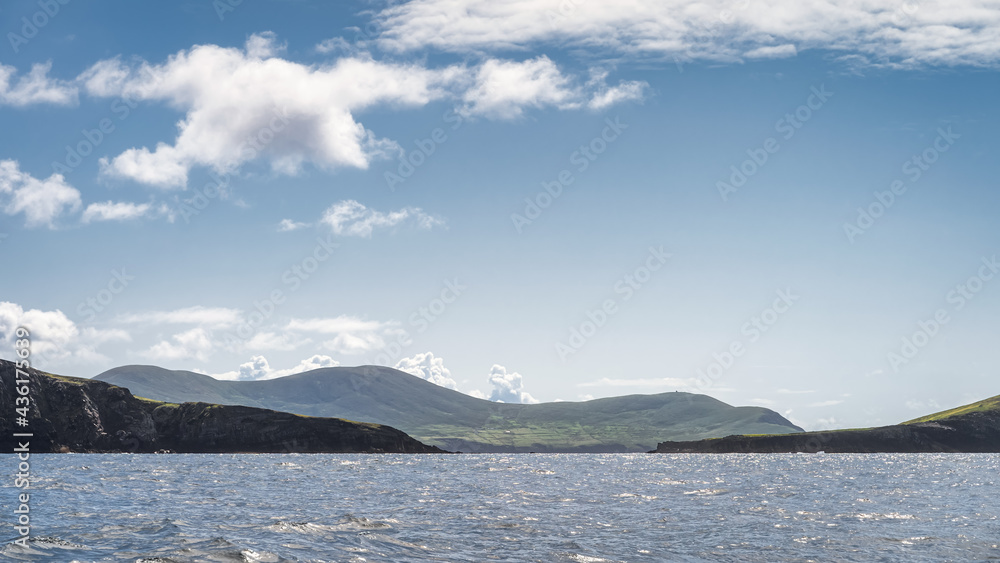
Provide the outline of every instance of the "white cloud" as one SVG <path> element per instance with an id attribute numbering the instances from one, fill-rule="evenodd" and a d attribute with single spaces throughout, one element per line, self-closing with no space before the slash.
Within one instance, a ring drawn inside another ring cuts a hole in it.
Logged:
<path id="1" fill-rule="evenodd" d="M 260 355 L 253 355 L 251 360 L 240 365 L 238 370 L 219 374 L 208 374 L 217 379 L 246 381 L 265 380 L 279 378 L 316 369 L 340 366 L 339 362 L 329 356 L 321 355 L 314 355 L 302 361 L 297 365 L 289 369 L 277 370 L 271 368 L 267 359 Z"/>
<path id="2" fill-rule="evenodd" d="M 516 372 L 508 373 L 505 367 L 494 363 L 489 376 L 489 382 L 494 387 L 488 399 L 492 401 L 510 403 L 539 403 L 530 394 L 523 390 L 523 380 L 522 375 Z"/>
<path id="3" fill-rule="evenodd" d="M 143 355 L 156 360 L 172 360 L 195 359 L 203 362 L 207 361 L 214 347 L 210 332 L 200 326 L 174 335 L 170 340 L 162 340 L 145 351 Z"/>
<path id="4" fill-rule="evenodd" d="M 277 228 L 278 232 L 287 232 L 297 230 L 303 228 L 309 227 L 311 225 L 309 223 L 299 222 L 289 219 L 283 219 L 279 224 Z"/>
<path id="5" fill-rule="evenodd" d="M 256 351 L 271 350 L 282 351 L 289 351 L 311 342 L 310 338 L 294 338 L 289 334 L 281 334 L 271 331 L 260 331 L 253 335 L 253 337 L 243 345 L 244 349 Z"/>
<path id="6" fill-rule="evenodd" d="M 334 37 L 325 40 L 317 44 L 314 48 L 318 53 L 327 54 L 336 53 L 351 56 L 356 56 L 367 53 L 362 47 L 357 44 L 353 44 L 349 42 L 342 37 Z"/>
<path id="7" fill-rule="evenodd" d="M 481 115 L 493 118 L 508 119 L 520 117 L 524 109 L 551 106 L 561 109 L 572 109 L 580 106 L 579 95 L 555 64 L 546 55 L 522 62 L 491 59 L 485 61 L 477 71 L 474 85 L 464 93 L 462 113 L 466 115 Z"/>
<path id="8" fill-rule="evenodd" d="M 395 227 L 408 220 L 414 222 L 417 228 L 427 230 L 444 224 L 443 220 L 427 214 L 418 208 L 405 208 L 387 213 L 373 210 L 354 200 L 344 200 L 333 205 L 324 212 L 321 222 L 329 226 L 335 234 L 346 236 L 371 237 L 373 231 L 377 228 L 390 228 Z"/>
<path id="9" fill-rule="evenodd" d="M 24 310 L 19 304 L 0 300 L 0 340 L 8 350 L 12 350 L 18 326 L 26 328 L 30 333 L 33 364 L 43 369 L 52 361 L 71 359 L 87 363 L 106 362 L 108 358 L 96 350 L 103 344 L 118 341 L 125 342 L 130 340 L 129 334 L 121 330 L 109 330 L 90 327 L 80 328 L 60 310 L 44 311 L 37 309 Z"/>
<path id="10" fill-rule="evenodd" d="M 287 49 L 287 44 L 279 44 L 275 33 L 270 31 L 266 31 L 261 33 L 251 35 L 246 42 L 246 51 L 248 58 L 265 59 L 274 57 Z"/>
<path id="11" fill-rule="evenodd" d="M 776 390 L 777 393 L 782 394 L 810 394 L 815 392 L 815 390 L 794 390 L 782 388 Z"/>
<path id="12" fill-rule="evenodd" d="M 129 202 L 115 202 L 109 201 L 101 203 L 93 203 L 87 206 L 82 215 L 81 219 L 83 223 L 89 223 L 93 221 L 123 221 L 137 219 L 145 216 L 155 209 L 150 203 L 141 204 L 137 204 Z"/>
<path id="13" fill-rule="evenodd" d="M 596 92 L 587 104 L 590 109 L 597 110 L 601 110 L 621 102 L 628 101 L 640 101 L 644 98 L 644 94 L 648 84 L 644 82 L 636 81 L 624 81 L 615 87 L 606 87 Z"/>
<path id="14" fill-rule="evenodd" d="M 401 52 L 429 48 L 459 52 L 523 49 L 546 44 L 604 52 L 609 57 L 691 58 L 705 60 L 738 61 L 744 53 L 779 45 L 785 50 L 825 49 L 857 57 L 865 63 L 900 66 L 937 65 L 974 65 L 995 66 L 1000 59 L 1000 13 L 993 0 L 960 0 L 921 4 L 887 0 L 855 1 L 843 0 L 780 0 L 764 4 L 723 0 L 684 1 L 622 0 L 615 2 L 589 2 L 558 0 L 416 0 L 387 7 L 376 16 L 376 24 L 384 30 L 378 40 L 383 47 Z"/>
<path id="15" fill-rule="evenodd" d="M 51 68 L 51 62 L 34 65 L 27 75 L 21 77 L 12 85 L 17 70 L 13 67 L 0 64 L 0 104 L 22 107 L 34 104 L 45 103 L 59 105 L 75 105 L 78 101 L 78 89 L 70 83 L 49 78 L 48 73 Z"/>
<path id="16" fill-rule="evenodd" d="M 55 220 L 63 214 L 75 212 L 81 207 L 80 192 L 65 182 L 64 176 L 57 174 L 53 174 L 44 180 L 40 180 L 20 170 L 18 161 L 3 159 L 0 163 L 0 204 L 8 215 L 24 213 L 27 227 L 47 226 L 53 229 Z"/>
<path id="17" fill-rule="evenodd" d="M 186 187 L 189 170 L 196 165 L 210 167 L 219 172 L 233 172 L 248 162 L 262 157 L 278 172 L 294 175 L 307 162 L 326 169 L 346 167 L 367 168 L 371 160 L 399 153 L 399 146 L 391 140 L 380 139 L 354 119 L 353 113 L 381 104 L 416 107 L 449 95 L 445 87 L 454 82 L 462 68 L 455 66 L 431 70 L 416 64 L 381 63 L 367 58 L 343 58 L 328 66 L 313 67 L 278 58 L 273 34 L 258 34 L 250 37 L 244 50 L 203 44 L 180 52 L 158 65 L 144 63 L 137 68 L 126 68 L 118 60 L 101 61 L 81 75 L 81 80 L 92 96 L 126 95 L 135 100 L 163 101 L 187 114 L 178 124 L 179 132 L 173 144 L 160 143 L 154 148 L 133 148 L 103 162 L 103 173 L 166 188 Z"/>
<path id="18" fill-rule="evenodd" d="M 797 51 L 794 45 L 788 44 L 776 46 L 764 46 L 753 49 L 743 54 L 744 58 L 755 59 L 772 59 L 793 57 L 797 55 Z"/>
<path id="19" fill-rule="evenodd" d="M 147 324 L 193 324 L 203 326 L 207 328 L 223 328 L 235 326 L 242 321 L 240 309 L 216 307 L 193 306 L 169 311 L 151 311 L 121 315 L 116 320 L 121 323 L 130 324 L 140 323 Z"/>
<path id="20" fill-rule="evenodd" d="M 451 378 L 451 372 L 443 365 L 443 359 L 439 357 L 435 357 L 431 351 L 424 353 L 418 353 L 413 356 L 399 360 L 394 367 L 399 370 L 421 378 L 437 385 L 454 390 L 458 390 L 455 380 Z"/>
<path id="21" fill-rule="evenodd" d="M 397 323 L 392 321 L 386 322 L 365 320 L 352 316 L 343 315 L 331 318 L 291 319 L 284 329 L 298 335 L 312 333 L 320 335 L 333 335 L 332 339 L 326 340 L 322 344 L 325 349 L 336 353 L 349 355 L 360 354 L 380 349 L 386 346 L 386 338 L 402 333 Z"/>
<path id="22" fill-rule="evenodd" d="M 185 187 L 192 167 L 209 167 L 219 173 L 234 173 L 250 161 L 263 160 L 278 174 L 295 174 L 307 163 L 328 170 L 347 167 L 366 169 L 372 160 L 396 156 L 403 151 L 396 141 L 378 137 L 355 118 L 357 113 L 376 106 L 421 107 L 435 100 L 455 100 L 461 112 L 502 119 L 519 117 L 526 108 L 603 108 L 613 103 L 641 98 L 643 84 L 629 81 L 612 88 L 602 85 L 577 86 L 574 77 L 564 75 L 553 61 L 544 56 L 524 61 L 511 61 L 488 58 L 481 62 L 430 68 L 421 63 L 380 62 L 337 37 L 316 45 L 320 52 L 344 51 L 344 56 L 327 65 L 305 65 L 278 57 L 283 49 L 272 32 L 251 35 L 243 49 L 201 44 L 175 54 L 160 64 L 143 63 L 130 66 L 116 58 L 99 61 L 78 76 L 77 81 L 90 96 L 124 96 L 130 100 L 163 102 L 184 113 L 174 142 L 128 149 L 114 157 L 101 159 L 102 173 L 168 189 Z"/>

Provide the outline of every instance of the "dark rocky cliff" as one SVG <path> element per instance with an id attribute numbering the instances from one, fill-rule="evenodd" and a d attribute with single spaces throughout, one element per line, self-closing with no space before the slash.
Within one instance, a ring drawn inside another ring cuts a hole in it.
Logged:
<path id="1" fill-rule="evenodd" d="M 426 445 L 391 427 L 332 418 L 307 417 L 259 408 L 198 403 L 166 403 L 134 397 L 127 389 L 100 381 L 51 375 L 32 369 L 28 370 L 31 403 L 27 429 L 17 426 L 15 408 L 15 368 L 13 363 L 0 359 L 0 448 L 9 452 L 17 445 L 12 433 L 31 432 L 30 449 L 32 453 L 63 452 L 133 452 L 146 453 L 164 450 L 182 453 L 442 453 L 441 449 Z"/>
<path id="2" fill-rule="evenodd" d="M 945 452 L 1000 453 L 1000 410 L 983 410 L 933 420 L 867 429 L 845 430 L 778 435 L 735 435 L 717 439 L 693 441 L 660 442 L 654 453 L 779 453 L 823 451 L 829 453 L 914 453 Z"/>

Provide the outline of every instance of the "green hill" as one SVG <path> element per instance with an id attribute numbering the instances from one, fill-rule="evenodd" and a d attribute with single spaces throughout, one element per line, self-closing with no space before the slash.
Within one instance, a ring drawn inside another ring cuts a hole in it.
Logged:
<path id="1" fill-rule="evenodd" d="M 998 395 L 981 401 L 928 415 L 902 423 L 903 424 L 913 424 L 917 423 L 937 421 L 974 412 L 993 411 L 1000 411 L 1000 395 Z"/>
<path id="2" fill-rule="evenodd" d="M 560 402 L 529 405 L 497 403 L 478 399 L 391 368 L 373 366 L 325 368 L 266 381 L 221 381 L 197 373 L 167 370 L 152 366 L 121 366 L 94 378 L 128 388 L 136 395 L 169 402 L 207 402 L 258 407 L 313 416 L 344 418 L 384 424 L 397 428 L 419 440 L 452 451 L 479 452 L 647 452 L 663 439 L 694 440 L 740 433 L 766 434 L 796 432 L 802 430 L 772 410 L 758 407 L 734 407 L 705 395 L 673 392 L 654 395 L 633 395 L 578 402 Z"/>
<path id="3" fill-rule="evenodd" d="M 690 441 L 673 440 L 660 443 L 655 451 L 659 453 L 778 453 L 801 452 L 805 453 L 822 451 L 830 453 L 910 453 L 943 452 L 1000 453 L 1000 395 L 978 402 L 933 414 L 895 425 L 872 428 L 848 429 L 768 435 L 734 435 L 721 438 Z"/>

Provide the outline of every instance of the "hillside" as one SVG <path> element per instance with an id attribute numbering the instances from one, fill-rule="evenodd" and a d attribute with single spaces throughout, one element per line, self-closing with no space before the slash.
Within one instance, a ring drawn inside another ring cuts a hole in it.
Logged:
<path id="1" fill-rule="evenodd" d="M 30 453 L 73 452 L 93 452 L 106 453 L 129 452 L 145 453 L 165 450 L 182 453 L 228 453 L 241 452 L 264 453 L 305 452 L 311 453 L 440 452 L 437 448 L 426 446 L 392 427 L 330 418 L 315 418 L 257 408 L 211 404 L 200 402 L 170 403 L 137 398 L 126 389 L 102 381 L 53 375 L 29 368 L 28 372 L 30 407 L 28 428 L 16 427 L 14 416 L 0 416 L 0 447 L 11 452 L 16 440 L 30 440 Z M 16 393 L 14 364 L 0 359 L 0 403 L 14 409 Z M 31 438 L 14 438 L 14 432 L 31 432 Z"/>
<path id="2" fill-rule="evenodd" d="M 649 451 L 663 438 L 696 439 L 739 433 L 783 433 L 802 430 L 771 410 L 758 407 L 734 407 L 702 394 L 672 393 L 615 397 L 582 402 L 560 402 L 529 405 L 496 403 L 472 397 L 391 368 L 371 366 L 326 368 L 266 381 L 219 381 L 204 375 L 149 366 L 123 366 L 101 374 L 95 378 L 128 388 L 137 395 L 170 402 L 201 401 L 266 408 L 313 416 L 336 417 L 376 422 L 398 428 L 419 440 L 452 451 L 479 452 L 625 452 Z"/>
<path id="3" fill-rule="evenodd" d="M 1000 396 L 988 399 L 909 421 L 896 425 L 865 429 L 854 429 L 767 436 L 733 435 L 718 439 L 693 441 L 666 441 L 657 445 L 656 453 L 772 453 L 793 452 L 868 453 L 890 452 L 896 453 L 951 452 L 1000 452 Z"/>

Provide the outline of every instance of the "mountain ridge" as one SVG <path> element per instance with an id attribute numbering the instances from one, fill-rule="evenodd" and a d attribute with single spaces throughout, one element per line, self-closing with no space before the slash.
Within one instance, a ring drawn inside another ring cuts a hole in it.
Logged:
<path id="1" fill-rule="evenodd" d="M 480 452 L 647 452 L 666 437 L 697 438 L 721 436 L 737 432 L 766 433 L 802 431 L 777 413 L 761 407 L 734 407 L 705 395 L 675 392 L 652 395 L 630 395 L 579 402 L 555 402 L 529 405 L 491 402 L 438 386 L 418 377 L 388 367 L 370 366 L 322 368 L 269 380 L 245 381 L 223 381 L 193 372 L 169 370 L 155 366 L 132 365 L 113 368 L 94 378 L 128 388 L 137 395 L 174 402 L 199 400 L 266 408 L 313 416 L 327 416 L 375 422 L 398 428 L 420 441 L 453 451 Z"/>

